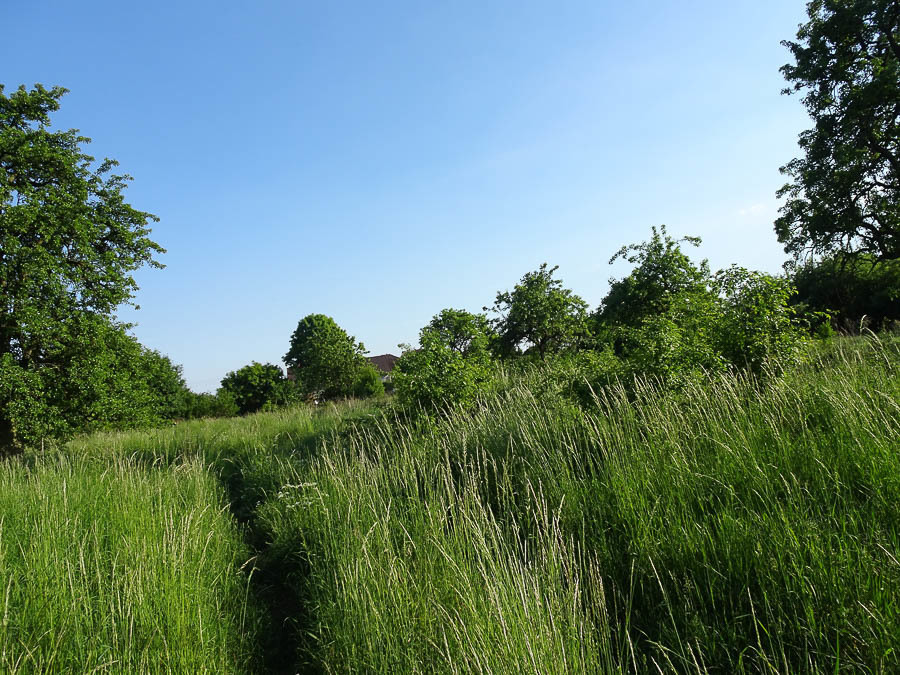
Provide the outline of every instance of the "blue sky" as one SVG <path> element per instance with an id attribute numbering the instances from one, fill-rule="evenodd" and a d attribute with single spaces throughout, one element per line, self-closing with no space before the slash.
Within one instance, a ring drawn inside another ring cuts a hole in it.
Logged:
<path id="1" fill-rule="evenodd" d="M 667 224 L 670 233 L 704 238 L 696 257 L 708 257 L 714 270 L 733 263 L 777 273 L 786 257 L 773 232 L 780 166 L 798 154 L 795 138 L 809 123 L 798 97 L 779 96 L 784 83 L 778 69 L 790 56 L 779 41 L 793 37 L 806 12 L 803 0 L 576 2 L 204 2 L 189 0 L 140 3 L 46 0 L 27 3 L 0 2 L 0 81 L 9 89 L 38 82 L 70 88 L 54 123 L 91 136 L 90 154 L 115 158 L 135 180 L 126 193 L 132 205 L 160 216 L 152 237 L 167 249 L 163 269 L 138 271 L 140 311 L 122 310 L 140 340 L 182 364 L 188 384 L 197 391 L 214 390 L 225 373 L 255 360 L 280 364 L 298 320 L 309 313 L 327 313 L 374 354 L 397 351 L 398 342 L 415 342 L 419 328 L 445 306 L 478 310 L 544 261 L 558 266 L 562 281 L 595 307 L 606 293 L 610 276 L 624 276 L 629 267 L 606 262 L 621 245 L 646 239 L 652 225 Z"/>

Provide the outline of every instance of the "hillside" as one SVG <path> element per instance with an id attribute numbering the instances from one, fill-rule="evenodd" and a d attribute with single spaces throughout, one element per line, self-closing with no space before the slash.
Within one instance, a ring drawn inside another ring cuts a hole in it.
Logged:
<path id="1" fill-rule="evenodd" d="M 63 447 L 0 462 L 0 671 L 6 672 L 537 672 L 896 672 L 900 667 L 900 340 L 870 337 L 834 339 L 777 379 L 728 374 L 667 391 L 647 379 L 586 390 L 575 366 L 561 362 L 507 373 L 472 409 L 407 419 L 384 403 L 345 403 L 182 424 L 158 430 L 81 436 Z"/>

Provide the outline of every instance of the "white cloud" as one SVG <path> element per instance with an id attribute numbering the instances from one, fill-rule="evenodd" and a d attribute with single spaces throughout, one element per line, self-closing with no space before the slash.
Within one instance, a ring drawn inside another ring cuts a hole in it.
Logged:
<path id="1" fill-rule="evenodd" d="M 738 210 L 737 214 L 742 217 L 757 215 L 761 213 L 766 210 L 767 206 L 765 203 L 760 202 L 744 208 Z"/>

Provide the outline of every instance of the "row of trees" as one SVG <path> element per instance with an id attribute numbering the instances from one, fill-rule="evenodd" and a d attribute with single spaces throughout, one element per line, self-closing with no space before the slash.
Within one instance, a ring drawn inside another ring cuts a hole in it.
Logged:
<path id="1" fill-rule="evenodd" d="M 399 402 L 412 407 L 436 407 L 446 403 L 471 401 L 491 382 L 494 364 L 556 360 L 561 356 L 581 358 L 595 377 L 630 377 L 639 373 L 659 377 L 667 385 L 676 387 L 686 379 L 731 369 L 746 369 L 758 375 L 790 358 L 807 333 L 795 307 L 789 302 L 793 290 L 788 280 L 734 266 L 713 274 L 706 261 L 696 264 L 682 251 L 682 244 L 700 244 L 697 238 L 672 239 L 663 227 L 653 229 L 649 241 L 624 247 L 610 259 L 625 258 L 635 266 L 630 275 L 610 282 L 610 291 L 593 313 L 582 299 L 553 276 L 558 268 L 545 265 L 523 276 L 511 291 L 498 292 L 493 306 L 483 308 L 493 316 L 454 309 L 443 310 L 420 332 L 419 349 L 407 348 L 395 367 L 394 384 Z"/>

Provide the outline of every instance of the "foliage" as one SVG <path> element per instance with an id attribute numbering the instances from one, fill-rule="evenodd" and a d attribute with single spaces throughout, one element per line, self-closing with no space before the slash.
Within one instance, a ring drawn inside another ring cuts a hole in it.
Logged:
<path id="1" fill-rule="evenodd" d="M 420 348 L 412 349 L 407 345 L 400 345 L 405 350 L 393 368 L 392 377 L 397 402 L 408 409 L 436 410 L 455 405 L 472 405 L 479 393 L 484 391 L 491 378 L 490 358 L 485 345 L 476 350 L 470 349 L 467 354 L 457 351 L 440 331 L 425 327 L 420 333 Z"/>
<path id="2" fill-rule="evenodd" d="M 66 90 L 37 85 L 30 91 L 22 87 L 7 97 L 0 85 L 0 366 L 3 376 L 0 388 L 0 448 L 19 447 L 47 435 L 55 435 L 109 421 L 122 420 L 131 423 L 156 414 L 127 382 L 127 372 L 135 366 L 133 357 L 140 351 L 124 333 L 126 327 L 112 323 L 109 318 L 117 306 L 130 301 L 137 287 L 131 273 L 144 264 L 159 267 L 152 257 L 164 250 L 150 239 L 148 223 L 156 217 L 132 208 L 122 196 L 129 177 L 110 173 L 116 163 L 108 159 L 93 170 L 93 159 L 80 149 L 89 139 L 79 136 L 76 130 L 50 131 L 51 118 Z M 122 346 L 129 356 L 110 352 Z"/>
<path id="3" fill-rule="evenodd" d="M 614 324 L 637 327 L 648 317 L 658 314 L 665 314 L 676 299 L 683 294 L 703 295 L 709 290 L 710 276 L 708 262 L 704 260 L 697 267 L 681 249 L 682 242 L 697 246 L 702 242 L 699 237 L 686 237 L 676 240 L 668 236 L 665 225 L 653 227 L 650 241 L 624 246 L 608 260 L 610 265 L 620 258 L 637 266 L 628 276 L 619 280 L 611 279 L 609 291 L 595 314 L 595 319 L 601 326 Z"/>
<path id="4" fill-rule="evenodd" d="M 548 268 L 544 262 L 537 271 L 526 273 L 512 291 L 498 292 L 492 310 L 497 316 L 492 322 L 497 335 L 497 351 L 503 356 L 511 356 L 523 352 L 537 354 L 542 361 L 549 354 L 577 347 L 584 341 L 587 335 L 587 304 L 569 289 L 563 288 L 561 280 L 552 278 L 558 266 Z"/>
<path id="5" fill-rule="evenodd" d="M 877 263 L 873 257 L 865 254 L 850 257 L 839 253 L 819 261 L 810 261 L 794 270 L 792 280 L 798 290 L 794 302 L 805 312 L 831 312 L 835 326 L 845 331 L 857 332 L 862 324 L 870 325 L 874 330 L 885 328 L 893 322 L 900 322 L 900 261 L 884 261 Z"/>
<path id="6" fill-rule="evenodd" d="M 21 367 L 9 354 L 0 356 L 0 400 L 4 403 L 2 415 L 12 424 L 19 442 L 33 446 L 43 438 L 64 437 L 78 431 L 155 425 L 178 416 L 187 390 L 179 369 L 167 357 L 143 347 L 120 325 L 109 322 L 105 317 L 82 313 L 75 315 L 64 325 L 59 328 L 54 341 L 46 343 L 42 358 L 44 363 L 55 365 L 29 369 Z"/>
<path id="7" fill-rule="evenodd" d="M 699 245 L 699 239 L 692 237 L 673 241 L 663 228 L 653 228 L 650 241 L 623 247 L 609 262 L 622 257 L 637 266 L 626 278 L 609 282 L 612 288 L 595 315 L 600 346 L 613 346 L 622 364 L 616 375 L 652 375 L 668 386 L 679 388 L 689 381 L 701 379 L 730 367 L 746 368 L 760 375 L 767 363 L 782 361 L 792 353 L 801 340 L 794 311 L 789 302 L 793 289 L 787 281 L 735 266 L 711 276 L 706 260 L 697 266 L 681 250 L 681 242 Z"/>
<path id="8" fill-rule="evenodd" d="M 247 414 L 288 404 L 296 399 L 294 383 L 286 379 L 280 367 L 272 364 L 262 364 L 254 361 L 249 365 L 228 373 L 221 382 L 221 388 L 231 396 L 237 406 L 239 414 Z"/>
<path id="9" fill-rule="evenodd" d="M 475 314 L 467 311 L 449 308 L 443 310 L 435 316 L 423 330 L 434 332 L 438 337 L 448 348 L 465 356 L 485 351 L 488 347 L 493 337 L 493 331 L 490 323 L 484 314 Z"/>
<path id="10" fill-rule="evenodd" d="M 749 271 L 737 265 L 716 273 L 715 286 L 721 297 L 722 310 L 719 324 L 716 329 L 719 352 L 731 363 L 739 367 L 746 367 L 756 374 L 760 374 L 768 363 L 780 368 L 785 360 L 793 356 L 803 339 L 796 316 L 796 310 L 789 301 L 795 291 L 790 281 L 759 272 Z"/>
<path id="11" fill-rule="evenodd" d="M 305 393 L 319 394 L 327 398 L 346 396 L 352 393 L 358 370 L 364 365 L 364 346 L 346 333 L 332 318 L 322 314 L 311 314 L 301 319 L 291 338 L 289 350 L 283 359 Z"/>
<path id="12" fill-rule="evenodd" d="M 215 394 L 205 393 L 197 393 L 186 391 L 177 417 L 184 419 L 191 419 L 235 416 L 239 414 L 239 409 L 232 394 L 224 389 L 219 389 Z"/>
<path id="13" fill-rule="evenodd" d="M 358 367 L 354 380 L 352 388 L 352 396 L 359 398 L 365 398 L 382 396 L 385 391 L 381 371 L 372 364 L 368 363 Z"/>
<path id="14" fill-rule="evenodd" d="M 716 338 L 721 326 L 721 309 L 715 298 L 707 294 L 682 293 L 669 298 L 668 307 L 664 312 L 647 314 L 637 327 L 623 326 L 616 331 L 622 363 L 622 372 L 627 381 L 636 376 L 650 375 L 658 379 L 662 386 L 678 390 L 688 383 L 705 380 L 710 375 L 727 369 L 728 361 L 718 348 Z"/>
<path id="15" fill-rule="evenodd" d="M 785 93 L 805 91 L 803 102 L 815 125 L 800 135 L 799 144 L 805 156 L 792 160 L 780 170 L 792 179 L 777 194 L 788 197 L 775 224 L 779 240 L 785 244 L 785 250 L 799 257 L 804 253 L 825 254 L 835 251 L 868 253 L 882 259 L 900 259 L 900 72 L 900 12 L 896 0 L 814 0 L 808 4 L 809 21 L 800 26 L 796 41 L 785 41 L 795 60 L 780 69 L 791 86 Z"/>

